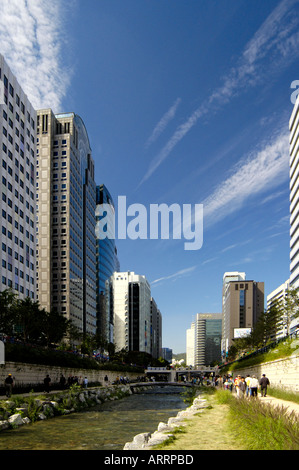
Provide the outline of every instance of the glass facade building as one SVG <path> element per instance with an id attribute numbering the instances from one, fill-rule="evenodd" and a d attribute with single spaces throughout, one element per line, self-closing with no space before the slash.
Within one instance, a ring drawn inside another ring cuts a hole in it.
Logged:
<path id="1" fill-rule="evenodd" d="M 211 313 L 209 314 L 197 314 L 195 322 L 195 359 L 194 357 L 195 366 L 209 366 L 216 362 L 220 362 L 221 358 L 221 346 L 222 324 L 222 314 Z"/>
<path id="2" fill-rule="evenodd" d="M 106 218 L 106 211 L 102 210 L 104 206 L 114 217 L 115 209 L 113 200 L 106 186 L 103 184 L 96 187 L 96 267 L 96 288 L 97 310 L 97 331 L 102 338 L 108 342 L 113 342 L 113 309 L 106 310 L 106 281 L 112 276 L 114 272 L 120 272 L 120 267 L 114 235 L 110 233 L 111 227 L 107 226 L 103 227 L 103 231 L 107 236 L 100 236 L 99 226 L 102 220 Z"/>

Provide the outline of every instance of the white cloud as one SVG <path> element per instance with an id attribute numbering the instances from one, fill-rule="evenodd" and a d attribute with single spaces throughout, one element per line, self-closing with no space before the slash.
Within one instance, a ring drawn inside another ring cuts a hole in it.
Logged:
<path id="1" fill-rule="evenodd" d="M 176 113 L 177 108 L 181 101 L 182 100 L 178 97 L 170 108 L 163 116 L 154 129 L 151 135 L 144 146 L 147 148 L 157 140 L 157 139 L 164 130 L 168 124 L 174 117 Z"/>
<path id="2" fill-rule="evenodd" d="M 289 135 L 282 134 L 273 138 L 263 149 L 259 150 L 240 161 L 233 169 L 225 181 L 223 181 L 203 203 L 204 207 L 204 226 L 206 227 L 223 218 L 234 211 L 240 209 L 246 200 L 250 197 L 269 190 L 278 185 L 288 178 L 289 160 Z"/>
<path id="3" fill-rule="evenodd" d="M 139 186 L 145 182 L 157 169 L 168 156 L 174 148 L 194 126 L 200 118 L 208 113 L 214 108 L 220 107 L 224 105 L 243 89 L 254 86 L 261 81 L 264 76 L 265 72 L 281 70 L 299 56 L 299 34 L 298 29 L 299 19 L 298 10 L 292 9 L 298 2 L 298 0 L 282 0 L 282 2 L 275 8 L 245 47 L 243 53 L 236 64 L 223 79 L 223 84 L 208 97 L 207 101 L 197 108 L 183 124 L 179 126 L 170 139 L 162 149 L 156 156 L 151 163 L 148 170 L 140 182 Z"/>
<path id="4" fill-rule="evenodd" d="M 151 282 L 151 285 L 154 285 L 162 282 L 166 280 L 176 280 L 181 277 L 192 272 L 196 269 L 197 266 L 191 266 L 193 267 L 183 269 L 173 274 L 166 276 L 162 277 Z"/>
<path id="5" fill-rule="evenodd" d="M 66 93 L 70 80 L 71 71 L 64 69 L 61 59 L 63 44 L 66 44 L 66 39 L 63 34 L 63 19 L 65 15 L 62 4 L 59 0 L 53 0 L 46 2 L 42 0 L 1 0 L 0 29 L 0 50 L 34 107 L 39 108 L 50 107 L 56 112 L 61 112 L 61 102 Z"/>

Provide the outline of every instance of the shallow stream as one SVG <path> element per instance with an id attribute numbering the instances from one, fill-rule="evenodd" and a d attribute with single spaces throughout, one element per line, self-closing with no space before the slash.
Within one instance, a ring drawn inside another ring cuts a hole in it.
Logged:
<path id="1" fill-rule="evenodd" d="M 109 451 L 122 450 L 126 442 L 132 441 L 135 435 L 144 432 L 154 432 L 160 422 L 167 422 L 169 417 L 176 416 L 179 411 L 187 406 L 183 401 L 181 394 L 184 389 L 174 390 L 168 387 L 158 388 L 154 391 L 141 394 L 135 394 L 116 401 L 107 402 L 90 410 L 21 426 L 17 429 L 2 431 L 0 435 L 0 450 L 104 450 Z"/>

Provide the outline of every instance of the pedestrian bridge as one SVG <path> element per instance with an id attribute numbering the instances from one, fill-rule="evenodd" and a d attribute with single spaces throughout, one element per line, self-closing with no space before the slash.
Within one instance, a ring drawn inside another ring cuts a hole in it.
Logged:
<path id="1" fill-rule="evenodd" d="M 208 375 L 208 376 L 217 374 L 218 367 L 204 367 L 204 366 L 197 369 L 185 369 L 181 368 L 177 369 L 168 369 L 164 367 L 148 367 L 145 371 L 146 377 L 151 380 L 151 382 L 157 381 L 160 382 L 168 382 L 174 383 L 182 381 L 183 382 L 191 382 L 192 379 L 202 376 Z"/>

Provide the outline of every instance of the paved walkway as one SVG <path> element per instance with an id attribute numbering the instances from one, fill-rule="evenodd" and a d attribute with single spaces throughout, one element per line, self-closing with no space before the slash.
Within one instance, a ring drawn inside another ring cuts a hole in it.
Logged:
<path id="1" fill-rule="evenodd" d="M 263 403 L 268 403 L 276 407 L 278 406 L 282 406 L 287 409 L 287 410 L 290 414 L 293 410 L 299 417 L 299 404 L 294 402 L 289 401 L 280 399 L 273 397 L 267 395 L 266 397 L 261 397 L 259 393 L 258 399 L 259 398 Z"/>

